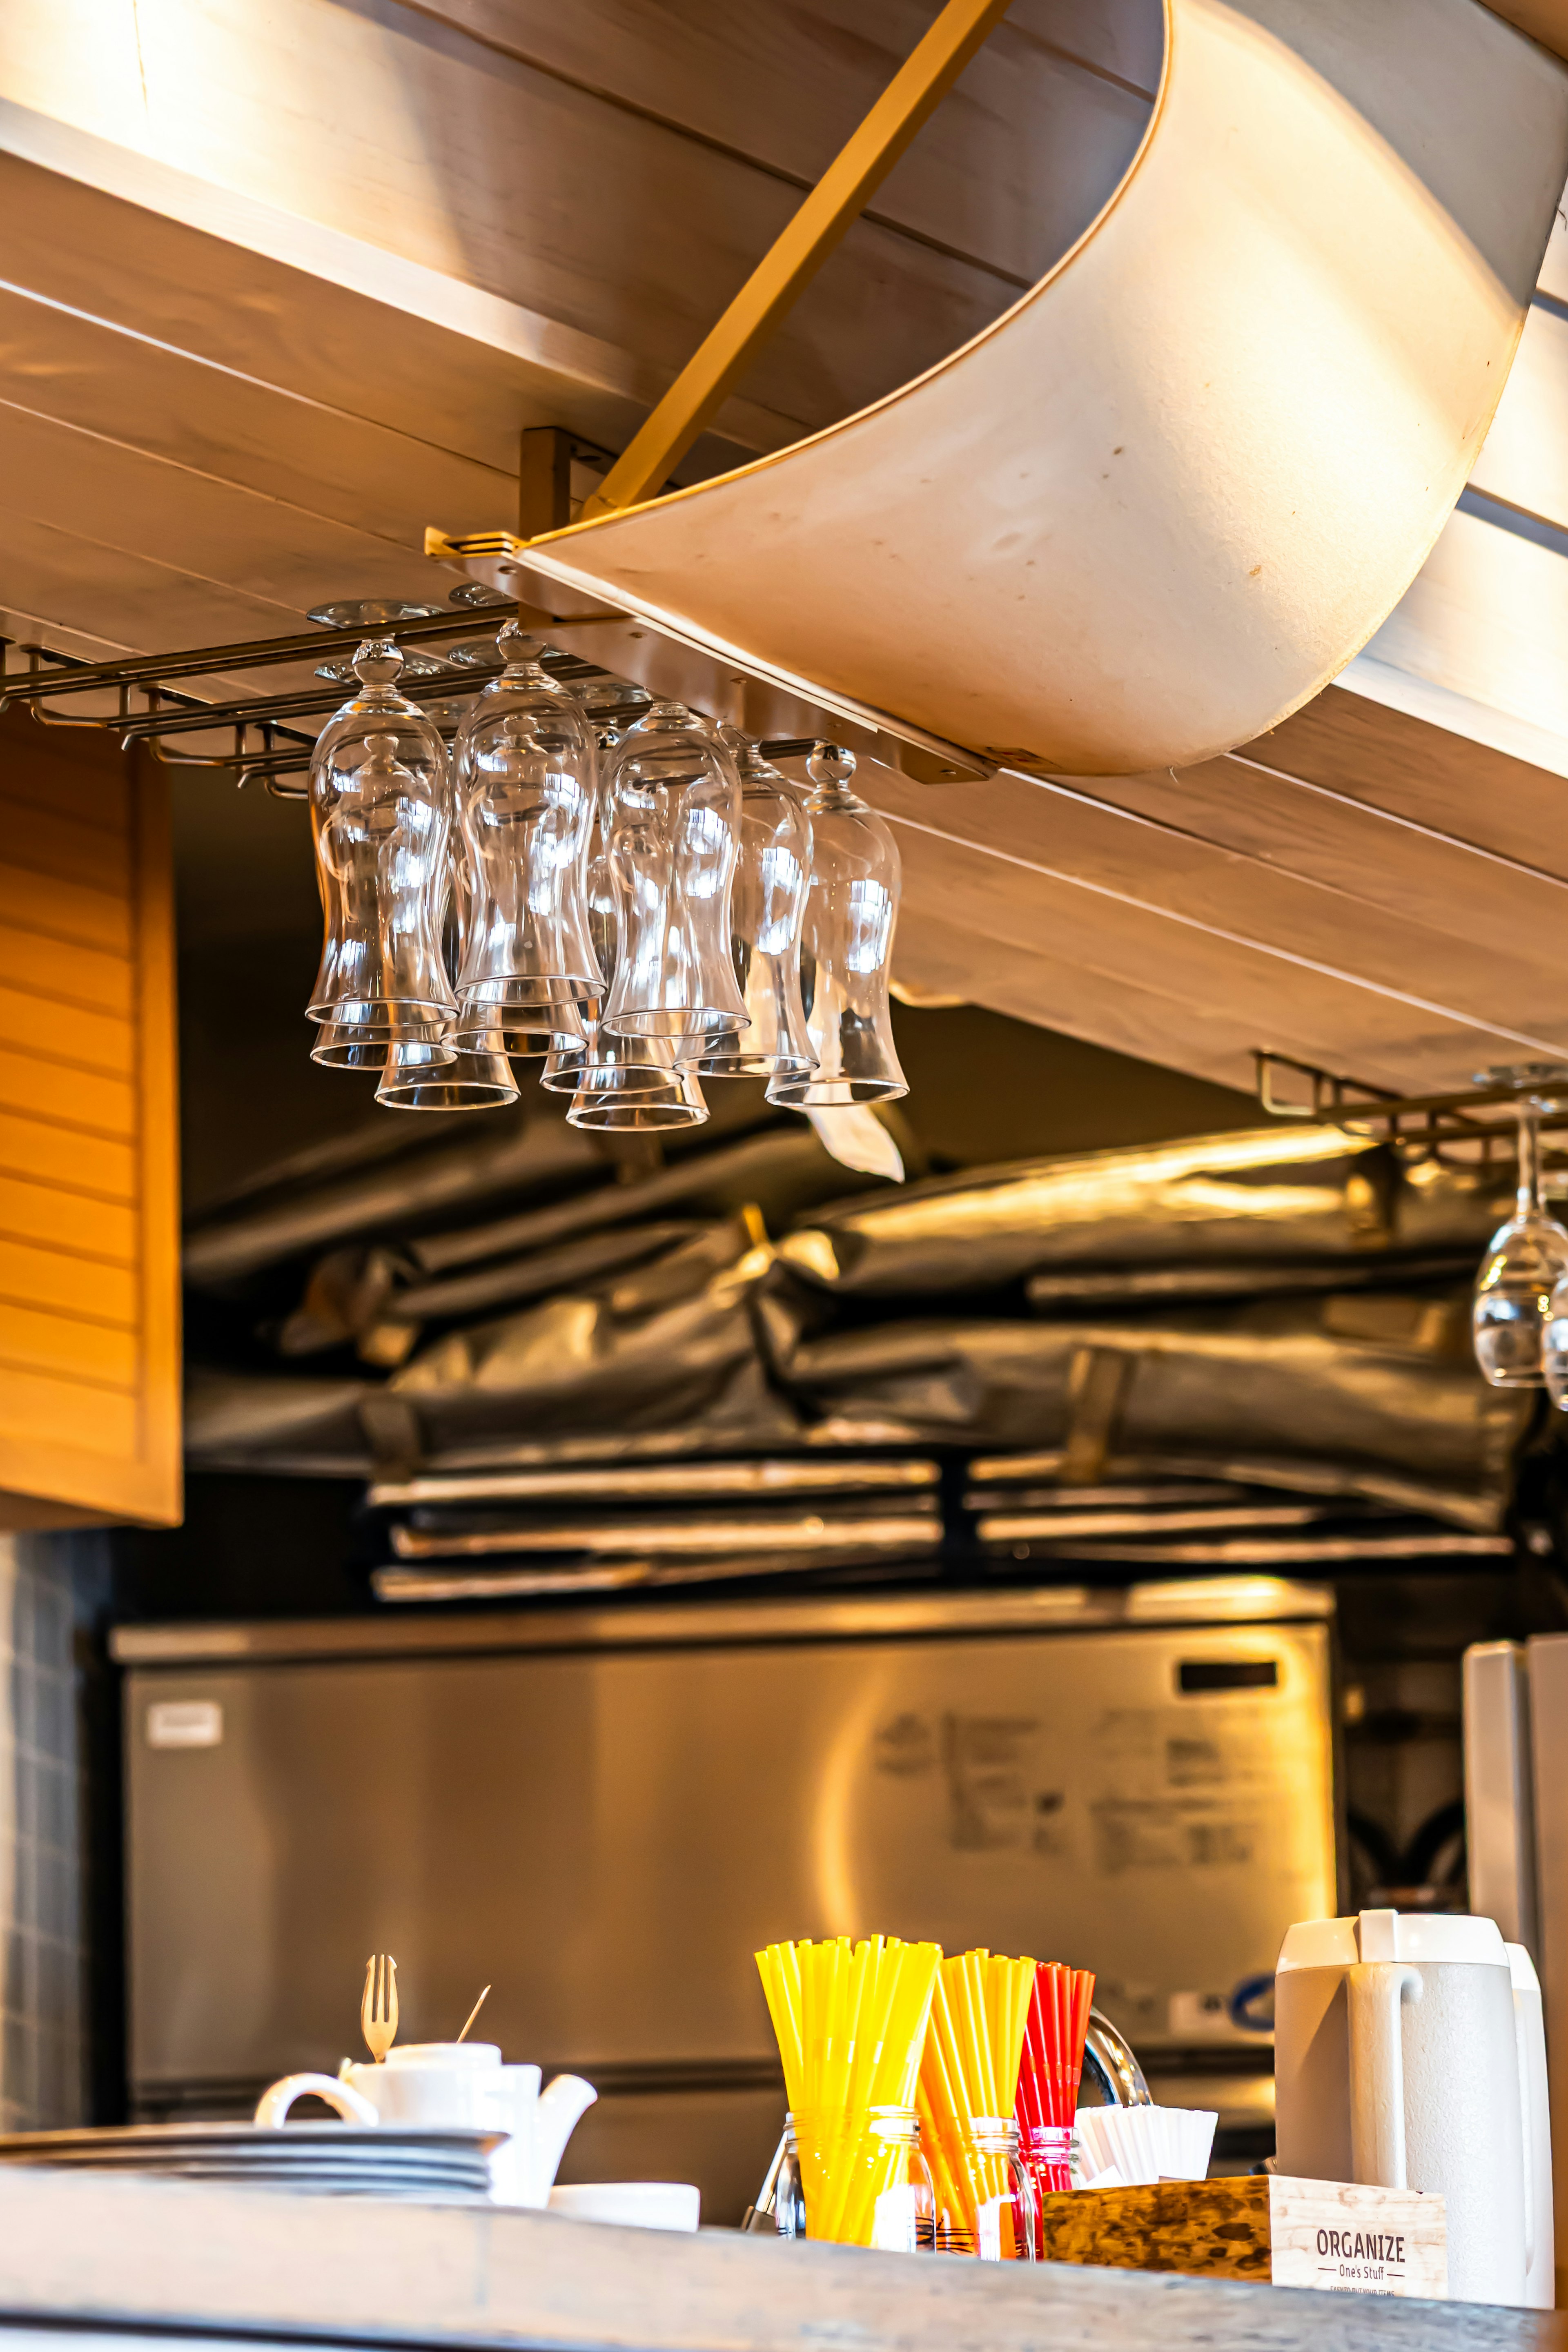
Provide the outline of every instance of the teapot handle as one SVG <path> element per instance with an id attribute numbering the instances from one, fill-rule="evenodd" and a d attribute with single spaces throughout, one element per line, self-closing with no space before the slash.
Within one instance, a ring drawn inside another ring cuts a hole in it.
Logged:
<path id="1" fill-rule="evenodd" d="M 258 2103 L 252 2121 L 258 2126 L 269 2128 L 282 2126 L 295 2100 L 309 2094 L 316 2095 L 331 2106 L 342 2120 L 368 2126 L 379 2126 L 380 2116 L 371 2102 L 346 2082 L 319 2073 L 300 2073 L 279 2080 L 265 2090 Z"/>
<path id="2" fill-rule="evenodd" d="M 1403 2000 L 1420 2000 L 1424 1984 L 1416 1969 L 1397 1962 L 1358 1962 L 1347 1970 L 1352 2178 L 1357 2183 L 1402 2189 L 1407 2187 L 1401 2011 Z"/>

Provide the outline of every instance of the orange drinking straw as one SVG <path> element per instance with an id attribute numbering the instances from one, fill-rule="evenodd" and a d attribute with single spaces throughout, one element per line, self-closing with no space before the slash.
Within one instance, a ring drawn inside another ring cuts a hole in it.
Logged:
<path id="1" fill-rule="evenodd" d="M 1036 1968 L 1033 1958 L 1010 1959 L 980 1949 L 944 1959 L 940 1966 L 921 2068 L 919 2097 L 923 2145 L 937 2193 L 939 2244 L 977 2246 L 980 2206 L 1005 2191 L 1000 2158 L 981 2155 L 974 2147 L 973 2126 L 975 2117 L 1011 2116 L 1017 2090 L 1018 2069 Z"/>

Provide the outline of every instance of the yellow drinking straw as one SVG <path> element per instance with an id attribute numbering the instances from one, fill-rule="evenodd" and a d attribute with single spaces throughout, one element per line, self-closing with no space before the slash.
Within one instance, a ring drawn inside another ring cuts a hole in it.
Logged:
<path id="1" fill-rule="evenodd" d="M 889 2188 L 902 2158 L 897 2147 L 884 2144 L 868 2121 L 875 2108 L 912 2108 L 942 1955 L 938 1946 L 877 1935 L 852 1946 L 848 1938 L 771 1945 L 755 1956 L 778 2045 L 800 2153 L 809 2235 L 865 2245 L 872 2242 L 878 2197 Z"/>

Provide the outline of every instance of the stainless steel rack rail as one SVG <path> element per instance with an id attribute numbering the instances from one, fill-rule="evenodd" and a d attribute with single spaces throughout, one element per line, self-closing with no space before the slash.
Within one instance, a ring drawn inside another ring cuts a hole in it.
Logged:
<path id="1" fill-rule="evenodd" d="M 236 674 L 350 656 L 368 635 L 385 636 L 405 648 L 453 647 L 438 654 L 440 670 L 407 682 L 413 700 L 435 707 L 436 722 L 448 738 L 457 731 L 458 716 L 437 707 L 470 694 L 501 673 L 501 661 L 460 648 L 489 636 L 522 609 L 516 601 L 488 593 L 482 603 L 458 591 L 453 610 L 402 620 L 315 628 L 306 633 L 92 663 L 35 642 L 0 636 L 0 709 L 26 709 L 40 724 L 113 731 L 125 748 L 142 742 L 164 764 L 233 772 L 239 789 L 258 782 L 277 798 L 308 798 L 308 784 L 287 780 L 308 775 L 315 737 L 297 721 L 333 713 L 348 690 L 342 682 L 210 701 L 173 683 L 231 677 Z M 546 646 L 542 662 L 562 681 L 622 688 L 598 697 L 595 715 L 609 724 L 636 716 L 647 704 L 648 693 L 580 655 Z M 772 757 L 803 756 L 816 739 L 791 738 L 763 743 Z M 180 750 L 184 739 L 226 731 L 233 740 L 220 751 Z M 109 708 L 80 708 L 89 696 Z"/>
<path id="2" fill-rule="evenodd" d="M 1306 1119 L 1337 1126 L 1351 1136 L 1378 1138 L 1414 1155 L 1437 1157 L 1462 1145 L 1467 1160 L 1511 1159 L 1515 1127 L 1509 1114 L 1520 1106 L 1536 1105 L 1542 1134 L 1568 1129 L 1568 1064 L 1546 1063 L 1510 1066 L 1480 1074 L 1471 1089 L 1409 1097 L 1275 1052 L 1254 1050 L 1259 1106 L 1272 1117 Z"/>

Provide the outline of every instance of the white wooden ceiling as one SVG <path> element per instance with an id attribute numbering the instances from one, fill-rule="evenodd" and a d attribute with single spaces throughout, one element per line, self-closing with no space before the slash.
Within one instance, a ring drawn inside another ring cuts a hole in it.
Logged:
<path id="1" fill-rule="evenodd" d="M 617 448 L 933 14 L 932 0 L 0 0 L 0 609 L 13 633 L 106 652 L 283 631 L 327 596 L 441 593 L 419 549 L 426 523 L 459 532 L 513 521 L 518 432 L 548 422 Z M 1251 1047 L 1267 1045 L 1393 1086 L 1460 1082 L 1480 1064 L 1568 1048 L 1568 239 L 1557 238 L 1510 386 L 1465 501 L 1405 600 L 1342 681 L 1249 753 L 1190 773 L 1056 789 L 1016 779 L 939 790 L 876 780 L 906 857 L 901 978 L 1233 1084 L 1249 1082 Z M 1140 133 L 1159 62 L 1158 0 L 1020 0 L 691 461 L 699 475 L 797 437 L 908 378 L 999 312 L 1091 216 Z"/>

